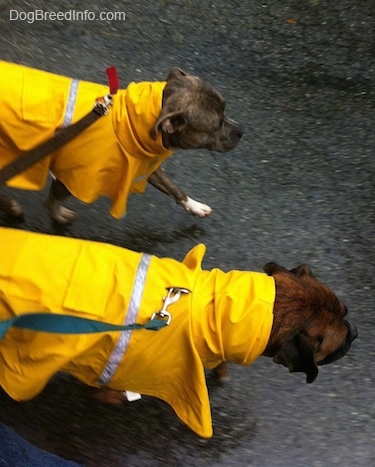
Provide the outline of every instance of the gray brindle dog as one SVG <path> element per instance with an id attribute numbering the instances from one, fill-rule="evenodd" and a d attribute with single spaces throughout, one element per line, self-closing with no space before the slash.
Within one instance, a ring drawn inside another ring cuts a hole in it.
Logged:
<path id="1" fill-rule="evenodd" d="M 75 219 L 75 213 L 62 206 L 63 201 L 71 194 L 87 204 L 102 196 L 109 196 L 113 202 L 111 214 L 118 219 L 126 209 L 128 194 L 143 192 L 148 182 L 183 206 L 187 211 L 199 217 L 209 216 L 212 211 L 210 207 L 191 198 L 170 179 L 160 165 L 176 149 L 188 150 L 201 148 L 222 153 L 235 149 L 243 134 L 243 126 L 224 115 L 225 103 L 221 95 L 206 81 L 174 67 L 164 82 L 131 83 L 127 89 L 121 90 L 114 96 L 114 103 L 109 116 L 103 117 L 68 144 L 54 153 L 44 163 L 39 163 L 11 180 L 8 185 L 23 189 L 43 189 L 50 170 L 55 177 L 46 203 L 52 218 L 61 224 L 68 224 Z M 54 135 L 60 128 L 65 126 L 69 109 L 74 111 L 69 123 L 73 123 L 89 111 L 98 95 L 108 92 L 108 87 L 98 84 L 75 80 L 50 73 L 0 61 L 0 70 L 9 88 L 0 98 L 0 104 L 4 111 L 0 126 L 0 168 L 11 162 L 26 150 Z M 23 210 L 18 202 L 0 195 L 0 209 L 13 216 L 20 216 Z"/>

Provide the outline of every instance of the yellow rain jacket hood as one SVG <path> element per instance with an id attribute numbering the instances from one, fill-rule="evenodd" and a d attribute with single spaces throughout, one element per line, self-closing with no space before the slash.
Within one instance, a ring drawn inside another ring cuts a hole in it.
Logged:
<path id="1" fill-rule="evenodd" d="M 130 193 L 139 193 L 145 190 L 148 176 L 157 169 L 164 160 L 173 153 L 163 147 L 161 133 L 154 142 L 149 134 L 160 114 L 162 105 L 162 95 L 166 82 L 142 82 L 130 84 L 127 89 L 118 91 L 114 98 L 114 104 L 108 116 L 104 116 L 65 146 L 8 182 L 10 186 L 25 189 L 42 189 L 46 183 L 49 170 L 62 181 L 72 194 L 83 202 L 89 203 L 94 201 L 100 196 L 108 196 L 113 202 L 110 212 L 115 218 L 120 218 L 126 209 L 127 199 Z M 74 123 L 88 113 L 92 109 L 96 99 L 109 93 L 109 88 L 103 85 L 77 80 L 22 66 L 0 61 L 0 71 L 2 87 L 0 98 L 0 168 L 8 164 L 23 152 L 28 150 L 54 136 L 56 130 Z"/>
<path id="2" fill-rule="evenodd" d="M 142 330 L 79 335 L 54 334 L 11 328 L 0 342 L 0 384 L 9 395 L 17 400 L 27 400 L 37 395 L 57 371 L 65 371 L 85 383 L 98 387 L 102 385 L 118 390 L 128 390 L 159 398 L 170 404 L 182 421 L 203 438 L 212 436 L 212 422 L 204 369 L 213 367 L 225 359 L 245 365 L 251 364 L 265 350 L 272 327 L 275 287 L 273 278 L 261 273 L 234 271 L 226 273 L 217 269 L 207 271 L 200 269 L 206 246 L 201 244 L 192 249 L 182 262 L 134 252 L 111 245 L 0 228 L 0 320 L 10 319 L 14 316 L 37 311 L 78 316 L 122 325 L 135 322 L 143 324 L 149 320 L 153 312 L 160 310 L 168 287 L 181 287 L 191 290 L 168 308 L 172 316 L 170 325 L 158 331 Z"/>

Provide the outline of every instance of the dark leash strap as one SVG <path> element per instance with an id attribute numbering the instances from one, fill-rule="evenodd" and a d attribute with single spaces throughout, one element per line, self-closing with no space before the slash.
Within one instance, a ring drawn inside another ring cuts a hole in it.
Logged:
<path id="1" fill-rule="evenodd" d="M 107 73 L 110 84 L 110 90 L 111 94 L 98 99 L 95 103 L 94 108 L 86 115 L 74 124 L 62 129 L 57 132 L 55 136 L 26 152 L 4 167 L 0 171 L 0 186 L 4 185 L 7 181 L 30 167 L 53 152 L 59 149 L 85 130 L 101 117 L 109 113 L 109 106 L 112 105 L 112 94 L 116 94 L 118 87 L 118 79 L 115 67 L 109 67 Z"/>
<path id="2" fill-rule="evenodd" d="M 107 332 L 120 331 L 130 331 L 143 329 L 156 331 L 164 327 L 168 326 L 168 322 L 153 316 L 149 321 L 144 324 L 116 325 L 96 320 L 69 315 L 62 315 L 38 312 L 17 316 L 7 320 L 0 321 L 0 341 L 11 327 L 41 332 L 63 334 L 86 334 Z"/>
<path id="3" fill-rule="evenodd" d="M 102 105 L 96 104 L 92 111 L 74 124 L 66 128 L 60 130 L 54 137 L 26 152 L 0 170 L 0 186 L 5 184 L 5 182 L 27 169 L 42 159 L 66 144 L 91 125 L 100 117 L 108 113 Z"/>

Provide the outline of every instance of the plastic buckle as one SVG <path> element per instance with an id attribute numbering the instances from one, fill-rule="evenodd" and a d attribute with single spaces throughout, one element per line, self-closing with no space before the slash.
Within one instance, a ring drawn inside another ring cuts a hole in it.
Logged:
<path id="1" fill-rule="evenodd" d="M 94 107 L 103 109 L 102 110 L 104 115 L 108 115 L 109 113 L 109 107 L 113 105 L 113 102 L 112 95 L 108 94 L 109 95 L 106 95 L 97 99 L 95 103 Z"/>

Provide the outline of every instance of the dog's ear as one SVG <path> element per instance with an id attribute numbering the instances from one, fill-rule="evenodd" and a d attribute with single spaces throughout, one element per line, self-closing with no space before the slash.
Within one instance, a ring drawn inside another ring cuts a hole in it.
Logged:
<path id="1" fill-rule="evenodd" d="M 182 77 L 184 77 L 188 74 L 185 71 L 178 67 L 173 67 L 169 73 L 166 79 L 166 81 L 169 81 L 173 79 L 178 79 Z"/>
<path id="2" fill-rule="evenodd" d="M 150 135 L 155 141 L 159 131 L 170 134 L 175 133 L 182 131 L 185 127 L 187 123 L 187 117 L 185 113 L 180 111 L 168 113 L 169 114 L 163 114 L 163 110 L 155 125 L 150 131 Z"/>
<path id="3" fill-rule="evenodd" d="M 292 273 L 298 277 L 309 276 L 314 277 L 314 276 L 309 266 L 305 264 L 299 265 L 299 266 L 288 271 L 287 269 L 282 266 L 281 266 L 274 262 L 268 262 L 263 268 L 263 269 L 267 274 L 272 275 L 278 272 L 288 272 Z"/>
<path id="4" fill-rule="evenodd" d="M 318 374 L 318 368 L 314 358 L 314 352 L 309 337 L 304 332 L 300 332 L 289 341 L 281 346 L 274 356 L 275 361 L 282 364 L 288 368 L 290 372 L 304 372 L 306 375 L 306 382 L 311 383 L 315 380 Z"/>
<path id="5" fill-rule="evenodd" d="M 265 272 L 269 275 L 272 275 L 278 272 L 288 272 L 287 269 L 281 266 L 274 262 L 270 262 L 266 264 L 265 264 L 263 268 L 264 272 Z"/>
<path id="6" fill-rule="evenodd" d="M 290 270 L 290 272 L 294 274 L 298 277 L 302 277 L 308 275 L 306 276 L 314 277 L 314 276 L 309 266 L 305 264 L 303 264 L 295 268 Z"/>

